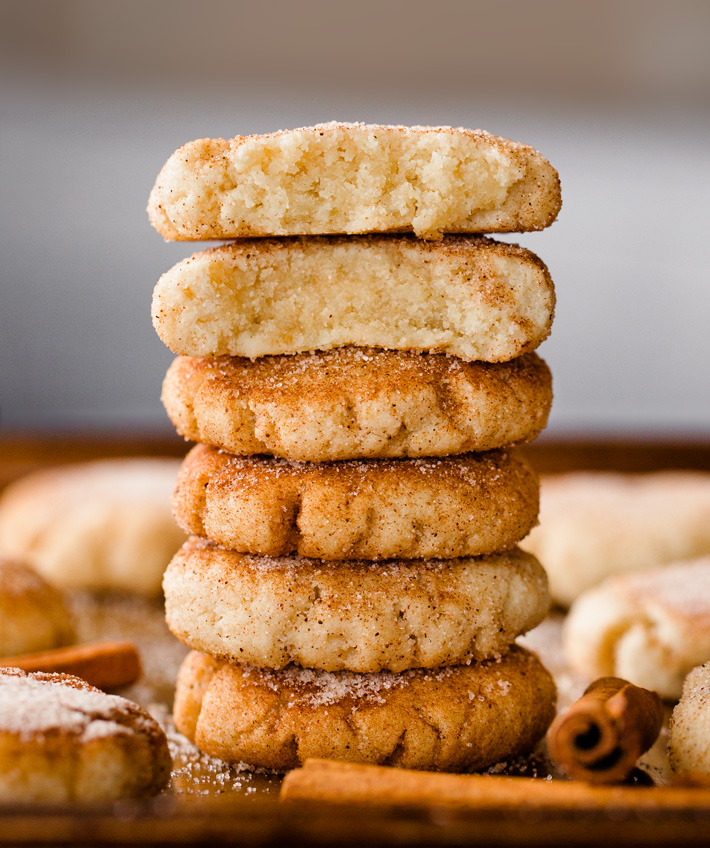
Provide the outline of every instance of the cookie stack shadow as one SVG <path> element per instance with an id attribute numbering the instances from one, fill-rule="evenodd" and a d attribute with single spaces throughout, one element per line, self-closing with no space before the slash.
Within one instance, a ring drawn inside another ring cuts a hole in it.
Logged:
<path id="1" fill-rule="evenodd" d="M 550 605 L 546 577 L 536 559 L 516 546 L 538 520 L 538 478 L 512 445 L 533 439 L 545 425 L 551 402 L 550 371 L 533 351 L 549 332 L 555 301 L 547 268 L 531 252 L 483 237 L 480 232 L 540 229 L 553 221 L 560 203 L 556 172 L 533 149 L 478 132 L 331 124 L 288 133 L 185 145 L 166 164 L 150 197 L 151 221 L 166 238 L 238 238 L 234 243 L 196 254 L 163 276 L 154 295 L 153 316 L 158 334 L 178 356 L 166 375 L 162 401 L 180 434 L 197 442 L 183 463 L 174 499 L 175 520 L 191 535 L 164 575 L 167 621 L 174 634 L 192 649 L 178 677 L 174 714 L 177 728 L 207 753 L 229 761 L 286 771 L 313 757 L 454 771 L 479 769 L 533 749 L 554 715 L 555 683 L 536 657 L 513 642 L 541 621 Z M 389 173 L 378 192 L 361 175 Z M 327 172 L 348 193 L 343 199 L 326 180 Z M 256 187 L 267 182 L 268 194 L 258 200 Z"/>

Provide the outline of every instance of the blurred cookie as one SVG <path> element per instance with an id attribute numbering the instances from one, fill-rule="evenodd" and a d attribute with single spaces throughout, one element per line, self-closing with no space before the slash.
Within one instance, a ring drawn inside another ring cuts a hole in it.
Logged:
<path id="1" fill-rule="evenodd" d="M 173 424 L 184 438 L 222 448 L 237 455 L 270 454 L 289 459 L 314 462 L 366 458 L 441 456 L 488 450 L 534 439 L 546 425 L 552 399 L 551 375 L 547 365 L 534 352 L 505 363 L 466 362 L 446 355 L 347 347 L 319 353 L 249 359 L 234 357 L 201 358 L 179 357 L 170 365 L 163 386 L 162 400 Z"/>
<path id="2" fill-rule="evenodd" d="M 686 677 L 680 700 L 673 711 L 670 723 L 668 749 L 671 768 L 678 776 L 688 780 L 698 779 L 706 784 L 710 778 L 710 662 L 692 670 Z"/>
<path id="3" fill-rule="evenodd" d="M 543 477 L 541 484 L 540 524 L 520 546 L 536 555 L 547 571 L 553 599 L 566 607 L 579 595 L 613 574 L 643 570 L 710 553 L 710 473 L 678 471 L 634 475 L 599 472 L 576 473 Z"/>
<path id="4" fill-rule="evenodd" d="M 361 672 L 440 666 L 483 659 L 506 652 L 516 636 L 536 626 L 546 615 L 549 603 L 545 573 L 533 557 L 518 550 L 483 557 L 440 561 L 402 560 L 380 562 L 328 562 L 298 558 L 253 557 L 228 551 L 204 540 L 192 539 L 178 552 L 166 571 L 164 582 L 167 622 L 174 634 L 188 646 L 226 660 L 279 669 L 291 663 L 331 671 L 344 669 Z"/>
<path id="5" fill-rule="evenodd" d="M 507 657 L 472 665 L 447 667 L 443 669 L 371 674 L 336 673 L 290 668 L 278 672 L 226 664 L 194 652 L 185 659 L 178 680 L 174 714 L 176 727 L 205 752 L 229 762 L 244 762 L 281 771 L 296 767 L 312 757 L 431 770 L 456 771 L 475 770 L 530 751 L 545 732 L 555 713 L 555 682 L 535 656 L 514 645 Z"/>
<path id="6" fill-rule="evenodd" d="M 343 234 L 414 231 L 418 237 L 438 239 L 443 232 L 498 232 L 539 230 L 553 223 L 561 203 L 558 173 L 531 147 L 480 131 L 442 127 L 403 127 L 330 122 L 311 127 L 231 139 L 199 139 L 177 149 L 160 172 L 149 199 L 148 210 L 151 223 L 166 239 L 183 240 L 314 234 Z"/>
<path id="7" fill-rule="evenodd" d="M 0 656 L 7 657 L 36 652 L 71 644 L 76 639 L 70 616 L 59 591 L 45 582 L 35 571 L 18 561 L 0 557 Z"/>
<path id="8" fill-rule="evenodd" d="M 466 360 L 507 361 L 535 349 L 549 334 L 555 306 L 554 288 L 546 267 L 534 254 L 517 246 L 475 237 L 450 237 L 434 245 L 404 237 L 257 240 L 223 246 L 192 255 L 162 276 L 154 291 L 152 310 L 153 322 L 160 338 L 175 353 L 192 356 L 234 355 L 252 358 L 329 349 L 348 345 L 444 352 Z"/>
<path id="9" fill-rule="evenodd" d="M 171 761 L 165 735 L 157 723 L 138 706 L 123 698 L 106 694 L 75 677 L 63 674 L 25 673 L 17 669 L 0 669 L 0 801 L 7 803 L 101 801 L 152 795 L 164 787 L 170 777 Z"/>
<path id="10" fill-rule="evenodd" d="M 170 502 L 179 466 L 176 460 L 142 458 L 110 460 L 58 467 L 36 472 L 9 485 L 0 497 L 0 554 L 24 560 L 50 582 L 58 587 L 129 591 L 145 594 L 159 594 L 164 568 L 186 537 L 175 525 L 171 515 Z"/>
<path id="11" fill-rule="evenodd" d="M 576 670 L 590 678 L 609 675 L 624 678 L 640 686 L 657 691 L 663 697 L 673 699 L 680 695 L 684 678 L 692 668 L 710 659 L 710 556 L 689 562 L 684 562 L 651 571 L 618 576 L 585 593 L 574 603 L 566 620 L 564 635 L 566 653 L 570 663 Z"/>
<path id="12" fill-rule="evenodd" d="M 325 559 L 448 558 L 486 554 L 512 547 L 527 534 L 538 518 L 538 479 L 527 463 L 512 450 L 438 458 L 345 461 L 325 464 L 297 463 L 273 458 L 239 457 L 199 444 L 187 455 L 180 472 L 174 498 L 175 519 L 188 532 L 210 539 L 229 549 L 268 556 L 299 555 Z"/>

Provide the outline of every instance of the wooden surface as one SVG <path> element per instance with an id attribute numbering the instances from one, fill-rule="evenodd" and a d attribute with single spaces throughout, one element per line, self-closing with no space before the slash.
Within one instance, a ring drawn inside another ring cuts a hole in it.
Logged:
<path id="1" fill-rule="evenodd" d="M 681 809 L 669 809 L 662 804 L 642 810 L 628 808 L 594 812 L 562 809 L 514 810 L 503 816 L 497 810 L 459 811 L 430 806 L 415 809 L 404 807 L 377 810 L 313 805 L 304 810 L 282 809 L 274 799 L 234 797 L 228 794 L 212 797 L 162 797 L 143 803 L 124 802 L 113 807 L 55 810 L 0 809 L 0 845 L 178 845 L 212 843 L 244 845 L 359 845 L 380 846 L 467 845 L 586 846 L 608 841 L 625 845 L 706 845 L 710 834 L 710 807 L 691 804 Z M 649 471 L 665 468 L 694 468 L 710 470 L 710 439 L 688 442 L 542 440 L 525 448 L 534 466 L 542 472 L 594 469 Z M 106 457 L 149 455 L 182 456 L 190 446 L 177 437 L 0 437 L 0 487 L 36 468 Z"/>
<path id="2" fill-rule="evenodd" d="M 639 472 L 673 468 L 710 470 L 710 434 L 704 439 L 685 440 L 613 439 L 555 439 L 543 437 L 532 444 L 525 446 L 524 450 L 537 470 L 542 473 L 554 473 L 572 470 L 612 470 Z M 135 435 L 107 436 L 85 434 L 72 436 L 42 436 L 0 435 L 0 487 L 30 471 L 45 466 L 110 457 L 150 455 L 184 456 L 191 444 L 176 436 Z"/>

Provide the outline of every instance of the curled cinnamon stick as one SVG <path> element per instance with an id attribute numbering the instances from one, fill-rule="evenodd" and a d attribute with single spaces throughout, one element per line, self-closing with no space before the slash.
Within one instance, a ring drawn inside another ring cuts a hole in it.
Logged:
<path id="1" fill-rule="evenodd" d="M 112 689 L 131 684 L 140 677 L 141 669 L 139 655 L 135 645 L 131 640 L 89 643 L 0 659 L 0 667 L 16 667 L 28 672 L 39 671 L 72 674 L 101 689 Z"/>
<path id="2" fill-rule="evenodd" d="M 592 683 L 581 698 L 564 713 L 558 716 L 549 729 L 547 736 L 548 753 L 560 771 L 569 777 L 595 783 L 620 783 L 629 776 L 639 757 L 651 747 L 660 733 L 663 717 L 662 701 L 655 692 L 636 686 L 621 678 L 605 677 Z"/>

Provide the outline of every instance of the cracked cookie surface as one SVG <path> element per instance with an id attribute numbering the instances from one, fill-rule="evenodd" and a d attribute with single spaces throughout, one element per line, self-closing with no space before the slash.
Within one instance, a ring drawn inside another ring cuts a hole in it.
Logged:
<path id="1" fill-rule="evenodd" d="M 263 457 L 238 457 L 199 444 L 187 455 L 180 472 L 173 502 L 176 520 L 187 532 L 213 540 L 231 550 L 268 556 L 298 555 L 333 560 L 408 558 L 451 558 L 487 554 L 511 548 L 536 524 L 538 508 L 538 476 L 516 451 L 498 451 L 441 458 L 379 459 L 310 464 Z"/>
<path id="2" fill-rule="evenodd" d="M 178 358 L 169 367 L 163 386 L 162 399 L 171 421 L 185 438 L 224 449 L 238 455 L 269 454 L 303 462 L 382 457 L 442 456 L 498 448 L 534 439 L 546 424 L 552 400 L 551 374 L 545 362 L 532 352 L 505 363 L 466 362 L 448 355 L 349 347 L 324 352 L 264 357 L 254 360 L 240 357 Z"/>
<path id="3" fill-rule="evenodd" d="M 528 752 L 543 735 L 553 717 L 556 693 L 553 679 L 534 655 L 515 645 L 505 657 L 466 666 L 453 666 L 438 670 L 419 669 L 398 674 L 386 673 L 373 674 L 331 673 L 291 668 L 278 672 L 226 664 L 194 651 L 186 659 L 179 674 L 174 713 L 177 728 L 207 753 L 230 762 L 242 762 L 283 771 L 293 768 L 312 757 L 431 770 L 462 771 L 482 769 L 499 761 Z"/>

